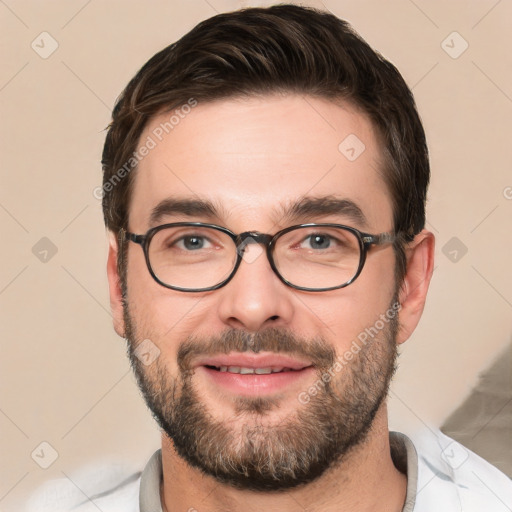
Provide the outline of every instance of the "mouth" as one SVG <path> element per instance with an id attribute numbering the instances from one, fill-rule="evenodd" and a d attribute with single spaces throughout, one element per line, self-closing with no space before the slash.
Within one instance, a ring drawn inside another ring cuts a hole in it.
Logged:
<path id="1" fill-rule="evenodd" d="M 263 354 L 233 353 L 204 358 L 196 362 L 195 369 L 199 376 L 203 375 L 208 382 L 209 387 L 221 388 L 237 395 L 250 396 L 258 396 L 291 390 L 303 382 L 305 378 L 314 372 L 314 366 L 308 361 L 285 355 L 269 353 Z"/>
<path id="2" fill-rule="evenodd" d="M 228 366 L 221 366 L 219 367 L 215 366 L 205 365 L 207 368 L 221 372 L 227 372 L 236 374 L 247 375 L 255 374 L 260 375 L 266 375 L 274 373 L 279 373 L 291 371 L 300 371 L 303 369 L 296 369 L 281 367 L 269 367 L 263 368 L 259 367 L 255 368 L 250 367 Z"/>

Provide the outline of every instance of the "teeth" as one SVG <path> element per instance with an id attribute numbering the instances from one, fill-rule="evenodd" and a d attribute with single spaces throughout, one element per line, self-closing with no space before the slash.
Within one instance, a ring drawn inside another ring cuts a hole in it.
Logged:
<path id="1" fill-rule="evenodd" d="M 265 374 L 278 373 L 284 371 L 292 371 L 291 368 L 284 367 L 250 368 L 246 367 L 230 366 L 221 366 L 217 368 L 221 372 L 226 372 L 245 375 L 246 374 L 256 374 L 261 375 Z"/>
<path id="2" fill-rule="evenodd" d="M 268 374 L 272 373 L 272 369 L 270 368 L 258 368 L 254 370 L 254 373 L 259 374 Z"/>

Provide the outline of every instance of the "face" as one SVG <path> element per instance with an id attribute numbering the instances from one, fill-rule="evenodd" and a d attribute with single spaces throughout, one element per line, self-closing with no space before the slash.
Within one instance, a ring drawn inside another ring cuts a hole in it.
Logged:
<path id="1" fill-rule="evenodd" d="M 362 274 L 348 287 L 326 292 L 307 292 L 289 288 L 273 273 L 265 254 L 257 244 L 248 245 L 238 271 L 227 285 L 214 291 L 188 293 L 165 288 L 150 277 L 141 247 L 129 242 L 123 320 L 118 319 L 118 330 L 128 338 L 132 363 L 148 404 L 171 441 L 175 452 L 192 465 L 232 486 L 262 490 L 289 488 L 312 480 L 343 459 L 345 454 L 363 442 L 386 395 L 394 367 L 397 325 L 396 316 L 381 321 L 396 300 L 397 288 L 394 279 L 394 254 L 390 245 L 371 247 Z M 144 142 L 150 136 L 158 142 L 140 163 L 134 182 L 128 229 L 138 235 L 157 225 L 176 222 L 208 222 L 225 227 L 236 233 L 255 231 L 272 234 L 291 225 L 314 222 L 345 224 L 373 234 L 392 231 L 392 204 L 382 177 L 379 142 L 369 120 L 354 108 L 314 98 L 290 95 L 214 102 L 196 106 L 160 142 L 153 133 L 169 115 L 154 118 L 140 138 Z M 148 366 L 136 356 L 137 346 L 148 339 L 159 357 Z M 363 337 L 373 326 L 375 335 Z M 349 148 L 341 143 L 349 136 Z"/>

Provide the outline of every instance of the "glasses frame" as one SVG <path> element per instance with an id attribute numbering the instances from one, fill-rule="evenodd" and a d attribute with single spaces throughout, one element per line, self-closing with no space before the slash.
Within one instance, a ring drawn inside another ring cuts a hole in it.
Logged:
<path id="1" fill-rule="evenodd" d="M 144 234 L 137 234 L 121 229 L 122 240 L 127 239 L 141 246 L 144 252 L 145 260 L 150 274 L 157 283 L 169 289 L 185 292 L 203 292 L 216 290 L 226 285 L 235 275 L 242 261 L 245 248 L 250 242 L 265 245 L 267 258 L 273 271 L 284 284 L 290 287 L 301 291 L 316 292 L 330 291 L 343 288 L 353 283 L 361 273 L 366 261 L 367 253 L 371 246 L 391 244 L 398 238 L 392 233 L 369 234 L 349 226 L 333 223 L 308 223 L 291 226 L 280 231 L 273 235 L 263 233 L 256 231 L 249 231 L 237 234 L 224 227 L 214 224 L 199 222 L 179 222 L 160 225 L 150 229 Z M 237 259 L 233 269 L 229 276 L 221 282 L 213 286 L 202 288 L 183 288 L 167 284 L 160 280 L 153 270 L 149 257 L 149 247 L 152 239 L 156 233 L 167 228 L 184 226 L 213 228 L 229 236 L 235 244 L 237 253 Z M 355 275 L 348 281 L 341 285 L 324 288 L 311 288 L 294 285 L 282 276 L 274 263 L 273 252 L 277 240 L 283 235 L 297 228 L 319 227 L 340 228 L 348 231 L 355 235 L 359 242 L 360 252 L 359 264 Z"/>

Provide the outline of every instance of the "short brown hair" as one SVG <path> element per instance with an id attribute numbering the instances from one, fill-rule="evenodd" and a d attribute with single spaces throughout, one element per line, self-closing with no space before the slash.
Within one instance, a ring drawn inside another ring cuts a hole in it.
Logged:
<path id="1" fill-rule="evenodd" d="M 126 165 L 136 151 L 141 134 L 150 119 L 156 115 L 184 105 L 192 98 L 200 103 L 233 97 L 289 92 L 348 102 L 358 107 L 369 116 L 382 141 L 384 169 L 382 173 L 392 198 L 395 232 L 403 237 L 394 245 L 397 257 L 396 274 L 400 283 L 405 272 L 404 243 L 424 228 L 426 193 L 430 175 L 428 153 L 424 131 L 411 92 L 397 69 L 372 48 L 344 21 L 329 13 L 295 5 L 286 4 L 263 8 L 250 8 L 215 16 L 200 23 L 182 38 L 156 54 L 146 63 L 129 83 L 116 102 L 108 129 L 102 157 L 103 175 L 103 213 L 107 228 L 117 234 L 127 227 L 129 205 L 134 174 Z"/>

